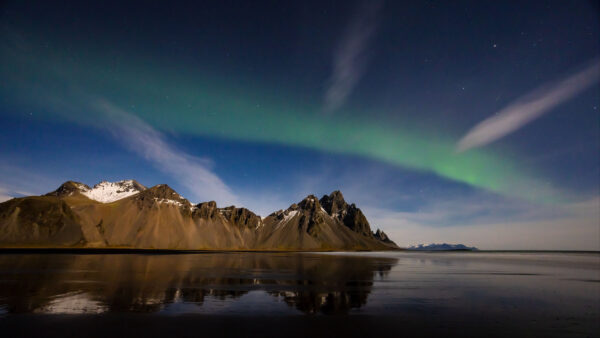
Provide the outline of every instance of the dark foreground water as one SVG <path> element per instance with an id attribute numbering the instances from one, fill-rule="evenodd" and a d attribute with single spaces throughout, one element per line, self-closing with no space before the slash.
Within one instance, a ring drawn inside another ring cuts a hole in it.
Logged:
<path id="1" fill-rule="evenodd" d="M 6 337 L 51 336 L 72 337 L 105 336 L 179 336 L 202 337 L 229 336 L 289 336 L 293 337 L 388 336 L 530 336 L 534 337 L 555 336 L 598 337 L 600 330 L 600 255 L 593 253 L 436 253 L 397 252 L 393 253 L 216 253 L 181 254 L 96 254 L 0 253 L 0 331 Z"/>

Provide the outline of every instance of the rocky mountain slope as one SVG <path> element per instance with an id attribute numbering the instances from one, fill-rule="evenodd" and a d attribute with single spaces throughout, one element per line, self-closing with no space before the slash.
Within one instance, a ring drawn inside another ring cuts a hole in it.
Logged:
<path id="1" fill-rule="evenodd" d="M 118 182 L 101 182 L 92 188 L 84 184 L 71 181 L 66 182 L 56 190 L 43 196 L 16 198 L 0 204 L 0 247 L 65 247 L 216 250 L 382 250 L 398 249 L 396 245 L 380 229 L 373 233 L 365 216 L 355 205 L 346 203 L 341 192 L 336 191 L 319 199 L 312 195 L 284 210 L 280 210 L 262 218 L 248 209 L 231 206 L 219 209 L 214 201 L 193 204 L 165 184 L 147 188 L 132 179 Z"/>

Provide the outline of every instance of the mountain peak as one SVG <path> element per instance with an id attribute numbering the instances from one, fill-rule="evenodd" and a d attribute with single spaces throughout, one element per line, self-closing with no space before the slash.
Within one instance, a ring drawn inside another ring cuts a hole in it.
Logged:
<path id="1" fill-rule="evenodd" d="M 68 181 L 64 183 L 56 190 L 45 195 L 52 196 L 64 197 L 71 196 L 75 193 L 79 193 L 90 199 L 103 203 L 110 203 L 136 194 L 147 189 L 135 180 L 123 180 L 115 182 L 110 182 L 103 180 L 98 183 L 91 188 L 87 185 L 79 182 L 72 181 Z"/>
<path id="2" fill-rule="evenodd" d="M 176 191 L 166 184 L 159 184 L 154 186 L 147 189 L 146 193 L 149 194 L 155 195 L 155 197 L 170 197 L 176 194 L 178 195 Z"/>
<path id="3" fill-rule="evenodd" d="M 305 210 L 318 210 L 322 209 L 322 207 L 319 201 L 313 194 L 309 195 L 305 198 L 299 203 L 298 202 L 298 207 Z"/>
<path id="4" fill-rule="evenodd" d="M 90 199 L 105 203 L 109 203 L 134 195 L 146 190 L 146 187 L 145 187 L 134 180 L 123 180 L 115 182 L 109 182 L 103 180 L 97 184 L 92 188 L 87 187 L 81 190 L 82 194 Z"/>
<path id="5" fill-rule="evenodd" d="M 336 190 L 331 193 L 330 193 L 329 197 L 333 198 L 337 200 L 342 200 L 343 202 L 344 198 L 342 192 L 340 190 Z"/>
<path id="6" fill-rule="evenodd" d="M 67 181 L 61 185 L 55 190 L 51 192 L 46 194 L 46 196 L 56 196 L 61 197 L 70 196 L 76 192 L 80 192 L 90 190 L 90 187 L 82 183 L 73 181 Z"/>
<path id="7" fill-rule="evenodd" d="M 193 212 L 194 215 L 198 215 L 201 218 L 207 219 L 211 219 L 217 216 L 218 212 L 217 205 L 215 201 L 207 201 L 209 202 L 205 202 L 199 203 L 194 207 Z"/>
<path id="8" fill-rule="evenodd" d="M 140 201 L 150 203 L 147 205 L 151 205 L 155 203 L 164 204 L 172 204 L 178 206 L 186 206 L 191 207 L 191 203 L 166 184 L 160 184 L 144 190 L 135 198 Z"/>
<path id="9" fill-rule="evenodd" d="M 245 227 L 254 229 L 262 224 L 261 218 L 248 209 L 244 208 L 237 208 L 234 206 L 231 206 L 219 209 L 218 209 L 222 216 L 224 217 L 233 224 L 239 227 Z"/>
<path id="10" fill-rule="evenodd" d="M 166 184 L 159 184 L 145 190 L 140 196 L 150 196 L 154 198 L 180 200 L 184 200 L 184 198 L 176 192 L 176 191 Z"/>
<path id="11" fill-rule="evenodd" d="M 147 188 L 135 180 L 131 179 L 127 179 L 129 180 L 122 180 L 114 182 L 111 182 L 104 180 L 93 186 L 94 189 L 98 188 L 117 187 L 122 189 L 120 190 L 133 190 L 142 191 L 147 189 Z"/>
<path id="12" fill-rule="evenodd" d="M 374 235 L 375 238 L 385 243 L 395 244 L 384 232 L 379 229 L 378 228 Z"/>
<path id="13" fill-rule="evenodd" d="M 325 195 L 321 198 L 320 203 L 325 211 L 332 217 L 336 218 L 353 231 L 368 237 L 373 237 L 374 235 L 371 231 L 370 226 L 366 218 L 362 212 L 354 203 L 349 204 L 345 201 L 342 192 L 337 190 L 328 195 Z"/>
<path id="14" fill-rule="evenodd" d="M 344 199 L 343 194 L 338 190 L 334 190 L 330 195 L 325 195 L 321 198 L 320 203 L 326 211 L 329 214 L 333 216 L 339 212 L 347 209 L 348 205 Z"/>

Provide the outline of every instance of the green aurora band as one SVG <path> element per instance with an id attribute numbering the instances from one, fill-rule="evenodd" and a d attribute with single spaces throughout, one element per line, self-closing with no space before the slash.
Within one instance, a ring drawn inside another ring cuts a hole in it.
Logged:
<path id="1" fill-rule="evenodd" d="M 449 136 L 447 131 L 417 128 L 408 123 L 401 125 L 383 123 L 347 109 L 332 115 L 322 114 L 319 96 L 314 104 L 298 99 L 281 89 L 275 91 L 266 86 L 251 82 L 240 75 L 241 85 L 220 77 L 218 73 L 189 69 L 182 65 L 166 64 L 158 60 L 148 60 L 138 56 L 117 57 L 92 48 L 66 53 L 44 49 L 22 51 L 6 41 L 0 48 L 0 73 L 5 80 L 0 86 L 3 99 L 18 106 L 36 109 L 50 119 L 60 116 L 69 121 L 102 127 L 107 114 L 94 101 L 104 101 L 140 117 L 158 129 L 200 136 L 309 148 L 325 152 L 360 156 L 416 170 L 434 173 L 442 177 L 507 196 L 519 197 L 538 202 L 557 202 L 567 199 L 566 194 L 538 177 L 532 169 L 518 164 L 514 157 L 487 150 L 473 150 L 458 154 L 454 150 L 456 136 Z"/>

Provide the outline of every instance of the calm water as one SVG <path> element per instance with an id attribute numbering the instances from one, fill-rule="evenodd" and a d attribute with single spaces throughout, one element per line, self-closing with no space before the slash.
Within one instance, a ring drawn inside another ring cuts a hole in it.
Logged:
<path id="1" fill-rule="evenodd" d="M 597 336 L 600 314 L 600 255 L 587 253 L 398 253 L 212 253 L 164 255 L 136 254 L 0 254 L 0 328 L 30 335 L 65 335 L 65 327 L 74 322 L 83 329 L 97 325 L 104 330 L 124 321 L 130 323 L 122 329 L 136 330 L 157 326 L 157 332 L 172 325 L 194 327 L 206 321 L 211 333 L 233 334 L 242 328 L 228 328 L 227 323 L 234 322 L 246 327 L 245 335 L 273 333 L 282 325 L 289 329 L 298 326 L 298 336 L 313 328 L 325 336 L 324 327 L 332 334 L 344 330 L 357 335 L 378 330 L 389 333 L 399 330 L 415 332 L 469 334 L 478 335 L 483 332 L 514 335 Z"/>

